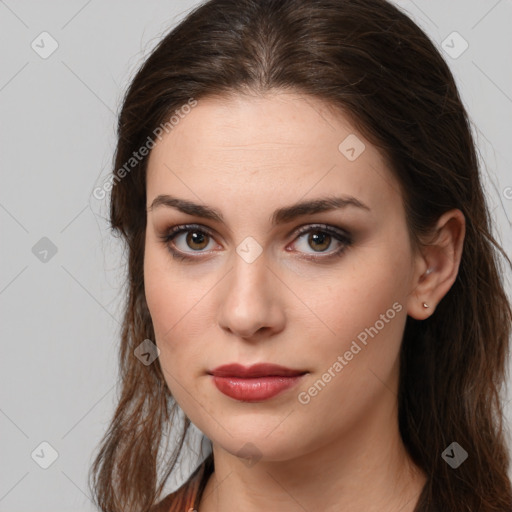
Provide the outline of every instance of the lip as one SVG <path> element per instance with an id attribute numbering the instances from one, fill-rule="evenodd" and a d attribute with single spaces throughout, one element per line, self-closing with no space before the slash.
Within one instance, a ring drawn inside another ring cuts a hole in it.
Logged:
<path id="1" fill-rule="evenodd" d="M 272 376 L 291 377 L 299 376 L 307 372 L 304 370 L 296 370 L 281 366 L 269 363 L 261 363 L 246 367 L 237 363 L 222 365 L 209 372 L 212 375 L 216 377 L 234 377 L 243 378 L 266 377 Z"/>
<path id="2" fill-rule="evenodd" d="M 254 402 L 267 400 L 296 385 L 299 381 L 307 372 L 303 370 L 297 370 L 288 368 L 278 365 L 267 363 L 259 363 L 249 367 L 245 367 L 239 364 L 229 364 L 220 366 L 208 373 L 212 376 L 213 382 L 222 393 L 236 400 L 247 402 Z"/>

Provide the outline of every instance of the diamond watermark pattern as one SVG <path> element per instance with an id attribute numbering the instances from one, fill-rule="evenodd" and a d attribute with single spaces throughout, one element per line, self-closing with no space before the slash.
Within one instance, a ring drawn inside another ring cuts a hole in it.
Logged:
<path id="1" fill-rule="evenodd" d="M 236 251 L 242 259 L 248 263 L 254 262 L 261 254 L 263 250 L 261 246 L 254 238 L 249 236 L 247 237 L 237 246 Z"/>
<path id="2" fill-rule="evenodd" d="M 134 354 L 144 365 L 148 366 L 154 362 L 160 355 L 160 350 L 150 339 L 146 339 L 134 350 Z"/>
<path id="3" fill-rule="evenodd" d="M 354 134 L 350 134 L 339 144 L 338 148 L 341 154 L 342 154 L 350 161 L 354 161 L 364 152 L 365 148 L 365 144 Z"/>
<path id="4" fill-rule="evenodd" d="M 43 31 L 32 41 L 31 46 L 34 51 L 43 59 L 49 58 L 57 49 L 59 45 L 57 41 L 47 32 Z"/>
<path id="5" fill-rule="evenodd" d="M 457 59 L 467 50 L 469 46 L 468 42 L 464 39 L 460 33 L 455 31 L 450 34 L 447 37 L 442 43 L 442 47 L 445 52 L 453 59 Z"/>
<path id="6" fill-rule="evenodd" d="M 57 252 L 57 247 L 50 239 L 46 237 L 42 237 L 32 248 L 32 252 L 42 263 L 46 263 L 51 260 Z"/>
<path id="7" fill-rule="evenodd" d="M 468 457 L 468 453 L 456 442 L 452 442 L 442 453 L 442 457 L 451 467 L 455 469 L 459 467 Z"/>
<path id="8" fill-rule="evenodd" d="M 57 451 L 53 447 L 49 442 L 43 441 L 35 448 L 31 454 L 32 459 L 43 469 L 48 469 L 57 459 L 59 455 Z"/>
<path id="9" fill-rule="evenodd" d="M 260 450 L 252 443 L 248 442 L 235 454 L 241 458 L 243 463 L 248 467 L 252 467 L 262 458 L 262 454 Z"/>

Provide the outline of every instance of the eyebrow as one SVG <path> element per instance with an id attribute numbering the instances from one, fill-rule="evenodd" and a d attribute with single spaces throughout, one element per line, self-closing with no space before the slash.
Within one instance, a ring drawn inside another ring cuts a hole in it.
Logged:
<path id="1" fill-rule="evenodd" d="M 275 210 L 271 218 L 272 225 L 276 225 L 292 221 L 297 217 L 339 209 L 345 208 L 350 206 L 370 211 L 369 207 L 359 200 L 351 196 L 338 196 L 334 197 L 325 197 L 301 202 Z M 150 211 L 163 206 L 176 209 L 186 214 L 224 223 L 224 219 L 220 211 L 214 208 L 187 200 L 180 199 L 169 195 L 159 195 L 153 201 L 151 205 L 147 210 Z"/>

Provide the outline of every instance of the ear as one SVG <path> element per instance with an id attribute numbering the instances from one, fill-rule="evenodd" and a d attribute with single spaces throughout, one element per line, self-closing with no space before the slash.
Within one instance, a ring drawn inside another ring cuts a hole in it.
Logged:
<path id="1" fill-rule="evenodd" d="M 407 313 L 412 317 L 419 320 L 425 319 L 432 315 L 437 305 L 449 290 L 455 281 L 458 271 L 462 254 L 465 231 L 465 218 L 461 210 L 456 209 L 446 212 L 441 216 L 433 229 L 431 238 L 423 244 L 417 252 L 415 264 L 416 269 L 412 286 L 412 291 L 407 302 Z"/>

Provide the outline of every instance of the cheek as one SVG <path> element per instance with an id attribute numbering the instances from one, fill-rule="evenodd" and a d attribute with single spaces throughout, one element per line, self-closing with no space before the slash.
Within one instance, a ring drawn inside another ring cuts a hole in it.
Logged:
<path id="1" fill-rule="evenodd" d="M 381 243 L 378 247 L 374 246 L 366 248 L 353 256 L 348 257 L 345 264 L 341 266 L 339 273 L 332 273 L 328 281 L 319 280 L 316 287 L 309 283 L 301 292 L 302 296 L 311 298 L 308 304 L 325 326 L 325 333 L 338 340 L 337 348 L 347 345 L 361 332 L 379 322 L 378 327 L 383 323 L 379 320 L 383 314 L 386 328 L 381 331 L 389 332 L 397 317 L 404 319 L 404 314 L 400 315 L 398 309 L 405 310 L 405 302 L 408 280 L 402 269 L 407 268 L 408 255 Z M 395 333 L 401 330 L 397 328 Z"/>
<path id="2" fill-rule="evenodd" d="M 404 273 L 410 258 L 406 249 L 399 250 L 396 245 L 390 247 L 389 243 L 375 243 L 358 252 L 357 257 L 349 258 L 338 274 L 328 281 L 328 285 L 303 288 L 302 293 L 314 298 L 311 308 L 323 322 L 311 321 L 308 352 L 315 355 L 316 376 L 308 382 L 308 387 L 321 380 L 316 388 L 321 389 L 322 398 L 314 398 L 317 404 L 326 404 L 330 400 L 339 401 L 345 407 L 358 409 L 364 406 L 383 386 L 382 382 L 389 382 L 395 373 L 406 319 L 405 302 L 408 280 Z M 304 320 L 297 318 L 296 322 L 304 324 Z"/>
<path id="3" fill-rule="evenodd" d="M 323 426 L 326 435 L 339 436 L 340 425 L 347 429 L 360 422 L 382 402 L 382 396 L 392 395 L 388 389 L 393 389 L 398 373 L 398 362 L 406 315 L 406 311 L 397 286 L 391 272 L 381 268 L 372 278 L 365 273 L 353 273 L 353 278 L 364 285 L 346 288 L 347 280 L 341 278 L 338 286 L 333 282 L 329 292 L 320 296 L 316 306 L 322 321 L 330 327 L 316 327 L 317 335 L 307 337 L 312 341 L 304 352 L 310 354 L 316 370 L 299 390 L 298 402 L 304 414 L 317 419 Z M 325 334 L 318 335 L 319 329 Z"/>
<path id="4" fill-rule="evenodd" d="M 147 244 L 144 262 L 144 282 L 146 298 L 156 337 L 155 343 L 160 350 L 159 361 L 169 389 L 179 403 L 186 403 L 188 394 L 193 388 L 196 393 L 197 377 L 202 376 L 206 368 L 205 354 L 207 355 L 209 315 L 211 314 L 210 295 L 206 292 L 213 287 L 214 283 L 200 283 L 189 274 L 190 270 L 179 270 L 167 251 L 163 250 L 155 244 Z"/>
<path id="5" fill-rule="evenodd" d="M 186 286 L 177 272 L 173 271 L 170 257 L 165 252 L 146 243 L 146 249 L 144 263 L 144 285 L 146 298 L 156 337 L 156 343 L 161 351 L 160 359 L 166 366 L 181 353 L 175 349 L 180 346 L 179 339 L 183 334 L 181 330 L 184 325 L 189 325 L 189 317 L 195 299 L 192 286 Z"/>
<path id="6" fill-rule="evenodd" d="M 144 261 L 144 284 L 146 298 L 156 333 L 160 335 L 160 342 L 171 341 L 175 332 L 185 324 L 190 325 L 190 314 L 201 301 L 201 295 L 205 293 L 197 286 L 187 277 L 186 272 L 178 270 L 170 254 L 165 250 L 157 246 L 155 242 L 147 239 Z"/>
<path id="7" fill-rule="evenodd" d="M 167 385 L 171 393 L 178 403 L 188 411 L 194 404 L 188 404 L 190 391 L 196 396 L 195 383 L 195 374 L 189 370 L 197 367 L 200 362 L 201 352 L 195 343 L 191 342 L 194 308 L 190 309 L 194 298 L 185 296 L 180 291 L 170 272 L 161 272 L 158 266 L 151 265 L 151 258 L 148 253 L 147 266 L 145 263 L 145 284 L 146 298 L 152 321 L 155 334 L 155 342 L 160 351 L 159 363 Z"/>

